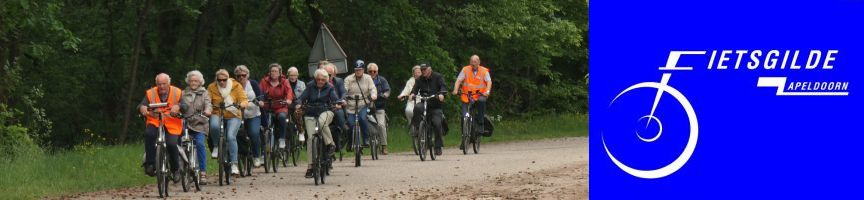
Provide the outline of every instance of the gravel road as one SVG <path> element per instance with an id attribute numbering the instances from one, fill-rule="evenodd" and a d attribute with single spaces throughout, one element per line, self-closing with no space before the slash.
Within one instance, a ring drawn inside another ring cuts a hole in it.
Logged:
<path id="1" fill-rule="evenodd" d="M 482 145 L 480 154 L 462 155 L 461 151 L 455 148 L 444 150 L 444 155 L 433 161 L 422 162 L 411 152 L 391 154 L 373 162 L 367 155 L 363 161 L 363 166 L 355 169 L 352 160 L 347 159 L 334 163 L 334 168 L 325 185 L 314 186 L 312 179 L 303 178 L 305 167 L 280 168 L 279 173 L 264 174 L 262 169 L 253 170 L 254 176 L 237 179 L 229 186 L 220 186 L 212 183 L 203 187 L 201 192 L 182 192 L 179 184 L 170 186 L 170 199 L 588 199 L 588 157 L 587 138 L 583 137 L 567 138 L 488 144 Z M 62 198 L 87 199 L 152 199 L 158 197 L 155 185 L 73 195 Z M 210 175 L 211 182 L 216 180 L 215 176 Z"/>

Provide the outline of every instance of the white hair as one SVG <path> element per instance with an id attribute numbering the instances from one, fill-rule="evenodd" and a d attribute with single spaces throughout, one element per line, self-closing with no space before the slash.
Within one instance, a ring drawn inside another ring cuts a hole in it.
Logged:
<path id="1" fill-rule="evenodd" d="M 379 67 L 378 66 L 376 63 L 369 63 L 367 66 L 368 69 L 370 70 L 374 67 L 375 70 L 378 70 Z"/>
<path id="2" fill-rule="evenodd" d="M 171 80 L 171 79 L 169 75 L 165 73 L 159 73 L 161 74 L 157 74 L 156 78 L 155 76 L 155 80 L 157 83 L 160 77 L 164 77 L 167 78 L 167 79 L 170 84 Z"/>
<path id="3" fill-rule="evenodd" d="M 315 71 L 315 77 L 318 78 L 316 77 L 322 76 L 326 79 L 329 79 L 329 73 L 326 71 L 322 69 L 319 69 Z"/>
<path id="4" fill-rule="evenodd" d="M 191 79 L 192 78 L 198 76 L 196 77 L 200 78 L 202 86 L 203 85 L 205 85 L 205 80 L 202 73 L 201 72 L 197 70 L 193 70 L 193 71 L 188 72 L 186 76 L 186 77 L 185 81 L 188 85 Z"/>
<path id="5" fill-rule="evenodd" d="M 293 66 L 288 69 L 286 74 L 289 74 L 289 76 L 291 72 L 298 73 L 299 76 L 299 72 L 297 68 Z"/>

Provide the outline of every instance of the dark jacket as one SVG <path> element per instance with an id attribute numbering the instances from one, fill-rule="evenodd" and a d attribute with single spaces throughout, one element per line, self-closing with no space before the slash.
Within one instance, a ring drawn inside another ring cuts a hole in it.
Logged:
<path id="1" fill-rule="evenodd" d="M 313 81 L 308 83 L 306 88 L 298 100 L 302 105 L 320 104 L 327 105 L 337 103 L 339 100 L 334 89 L 333 85 L 329 84 L 325 84 L 322 88 L 317 87 L 316 83 Z M 319 107 L 310 107 L 305 110 L 305 116 L 312 117 L 317 117 L 326 110 Z"/>
<path id="2" fill-rule="evenodd" d="M 440 94 L 445 94 L 448 90 L 443 78 L 440 74 L 436 72 L 432 72 L 429 78 L 422 76 L 418 79 L 415 80 L 415 85 L 411 93 L 416 95 L 418 94 L 425 96 Z M 442 103 L 436 98 L 432 98 L 428 103 L 427 107 L 431 109 L 442 109 Z"/>
<path id="3" fill-rule="evenodd" d="M 347 93 L 344 83 L 344 79 L 337 77 L 333 77 L 333 82 L 331 82 L 332 86 L 336 88 L 334 88 L 338 99 L 343 99 L 345 94 Z M 310 81 L 310 83 L 314 83 L 316 81 L 312 80 L 314 81 Z M 309 86 L 308 83 L 307 86 Z M 306 87 L 309 88 L 311 87 Z"/>
<path id="4" fill-rule="evenodd" d="M 379 75 L 374 78 L 373 79 L 374 84 L 376 87 L 378 93 L 377 96 L 378 99 L 375 102 L 375 106 L 376 110 L 384 110 L 385 108 L 387 99 L 383 97 L 385 92 L 390 92 L 390 87 L 388 82 L 386 78 L 380 75 Z"/>

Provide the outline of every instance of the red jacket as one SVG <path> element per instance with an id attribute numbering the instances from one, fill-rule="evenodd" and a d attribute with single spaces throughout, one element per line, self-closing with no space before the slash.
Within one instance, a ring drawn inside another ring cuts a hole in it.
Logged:
<path id="1" fill-rule="evenodd" d="M 274 113 L 288 113 L 290 105 L 279 104 L 275 102 L 282 100 L 286 101 L 294 99 L 293 90 L 285 77 L 286 76 L 280 76 L 278 86 L 272 86 L 270 82 L 270 76 L 264 76 L 259 84 L 262 91 L 266 96 L 267 100 L 272 100 Z M 269 109 L 267 102 L 261 108 L 270 110 Z"/>

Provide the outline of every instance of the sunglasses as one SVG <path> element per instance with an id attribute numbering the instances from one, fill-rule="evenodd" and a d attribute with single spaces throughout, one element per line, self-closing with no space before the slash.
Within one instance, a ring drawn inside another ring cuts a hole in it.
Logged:
<path id="1" fill-rule="evenodd" d="M 368 72 L 372 73 L 376 73 L 379 71 L 375 70 L 372 70 Z"/>
<path id="2" fill-rule="evenodd" d="M 226 79 L 219 79 L 216 81 L 221 82 L 225 82 L 228 80 Z"/>

